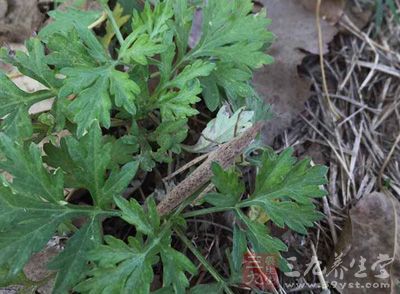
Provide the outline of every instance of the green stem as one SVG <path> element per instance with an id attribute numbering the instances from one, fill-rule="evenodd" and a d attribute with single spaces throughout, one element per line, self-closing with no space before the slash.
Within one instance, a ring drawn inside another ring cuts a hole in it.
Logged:
<path id="1" fill-rule="evenodd" d="M 247 221 L 248 222 L 245 216 L 240 209 L 241 208 L 235 208 L 235 211 L 240 220 L 247 225 Z"/>
<path id="2" fill-rule="evenodd" d="M 159 245 L 161 241 L 165 236 L 170 231 L 172 224 L 171 222 L 166 222 L 161 228 L 161 230 L 154 239 L 150 240 L 152 241 L 146 245 L 144 253 L 146 255 L 150 253 L 155 247 Z"/>
<path id="3" fill-rule="evenodd" d="M 172 72 L 176 72 L 185 62 L 190 60 L 191 56 L 191 55 L 190 51 L 188 54 L 184 56 L 181 60 L 177 62 L 172 71 Z"/>
<path id="4" fill-rule="evenodd" d="M 124 39 L 122 35 L 118 25 L 113 15 L 113 13 L 110 9 L 107 4 L 104 4 L 103 7 L 105 11 L 107 14 L 108 18 L 111 22 L 113 28 L 117 38 L 121 46 L 123 45 L 124 41 Z"/>
<path id="5" fill-rule="evenodd" d="M 121 214 L 121 212 L 116 210 L 104 210 L 94 207 L 89 207 L 91 206 L 85 207 L 80 205 L 68 204 L 67 207 L 72 211 L 76 213 L 81 213 L 89 215 L 99 215 L 116 216 L 120 216 Z"/>
<path id="6" fill-rule="evenodd" d="M 210 207 L 212 208 L 207 208 L 199 210 L 188 212 L 183 214 L 183 217 L 186 218 L 192 217 L 199 216 L 212 213 L 228 211 L 229 210 L 236 209 L 233 207 Z"/>
<path id="7" fill-rule="evenodd" d="M 220 275 L 217 271 L 206 259 L 193 245 L 192 243 L 179 228 L 174 228 L 174 230 L 178 236 L 189 249 L 196 257 L 213 277 L 217 282 L 221 284 L 227 294 L 234 294 L 233 292 L 225 281 Z"/>

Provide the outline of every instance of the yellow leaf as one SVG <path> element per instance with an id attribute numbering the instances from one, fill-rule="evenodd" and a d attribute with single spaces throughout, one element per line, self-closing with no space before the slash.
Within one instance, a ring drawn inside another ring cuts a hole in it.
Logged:
<path id="1" fill-rule="evenodd" d="M 248 217 L 252 220 L 262 224 L 266 224 L 270 219 L 268 215 L 260 208 L 256 206 L 251 206 L 249 211 L 248 213 Z"/>
<path id="2" fill-rule="evenodd" d="M 113 15 L 119 28 L 122 26 L 129 20 L 130 16 L 128 15 L 123 16 L 123 7 L 118 3 L 117 3 L 113 11 Z M 107 47 L 110 43 L 112 39 L 115 35 L 115 32 L 112 25 L 110 20 L 108 20 L 106 26 L 106 33 L 102 39 L 101 41 L 104 46 Z"/>

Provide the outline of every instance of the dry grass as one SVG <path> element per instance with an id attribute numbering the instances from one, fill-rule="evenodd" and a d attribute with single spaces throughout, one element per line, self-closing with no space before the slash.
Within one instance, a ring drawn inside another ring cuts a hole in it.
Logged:
<path id="1" fill-rule="evenodd" d="M 308 263 L 312 255 L 311 244 L 316 244 L 319 259 L 325 261 L 332 257 L 334 248 L 350 207 L 366 194 L 387 188 L 400 199 L 400 57 L 400 25 L 388 16 L 378 36 L 374 36 L 375 28 L 373 23 L 361 31 L 352 22 L 348 17 L 344 16 L 339 25 L 346 31 L 337 36 L 331 47 L 330 55 L 324 56 L 324 65 L 331 106 L 327 106 L 318 57 L 311 57 L 303 64 L 313 83 L 313 96 L 296 124 L 276 140 L 275 147 L 280 148 L 294 145 L 299 155 L 308 155 L 329 166 L 329 197 L 322 199 L 320 206 L 327 216 L 305 242 L 306 246 L 297 249 Z M 334 118 L 331 108 L 339 115 L 339 119 Z"/>

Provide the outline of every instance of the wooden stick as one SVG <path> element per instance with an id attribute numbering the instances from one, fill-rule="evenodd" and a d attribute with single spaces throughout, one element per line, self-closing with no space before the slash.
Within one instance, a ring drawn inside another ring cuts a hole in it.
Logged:
<path id="1" fill-rule="evenodd" d="M 167 194 L 164 200 L 158 204 L 157 208 L 160 215 L 162 216 L 168 214 L 185 200 L 193 194 L 210 180 L 213 174 L 211 168 L 211 164 L 215 162 L 219 163 L 224 168 L 226 168 L 233 164 L 236 157 L 242 154 L 245 149 L 255 138 L 263 126 L 263 122 L 259 122 L 244 132 L 242 135 L 223 145 L 216 150 L 210 153 L 209 157 L 191 174 L 183 181 L 174 188 L 171 192 Z"/>

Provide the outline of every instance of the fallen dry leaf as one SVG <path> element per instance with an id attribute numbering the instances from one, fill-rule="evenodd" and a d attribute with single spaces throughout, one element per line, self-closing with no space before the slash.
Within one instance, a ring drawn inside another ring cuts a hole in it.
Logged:
<path id="1" fill-rule="evenodd" d="M 263 133 L 263 138 L 266 143 L 271 144 L 276 135 L 280 134 L 285 129 L 290 126 L 293 119 L 304 107 L 304 102 L 310 97 L 310 82 L 304 78 L 300 76 L 297 69 L 306 55 L 304 51 L 319 55 L 318 36 L 315 13 L 310 11 L 304 7 L 300 1 L 294 0 L 262 0 L 260 1 L 267 9 L 268 17 L 272 19 L 272 24 L 268 27 L 277 37 L 268 53 L 275 58 L 275 63 L 267 66 L 255 73 L 254 84 L 257 90 L 266 102 L 273 105 L 273 110 L 277 117 L 265 126 Z M 328 44 L 337 32 L 337 29 L 329 24 L 325 21 L 321 19 L 321 28 L 323 33 L 324 53 L 328 52 Z"/>
<path id="2" fill-rule="evenodd" d="M 374 14 L 374 9 L 375 9 L 373 5 L 368 5 L 368 3 L 364 3 L 364 5 L 358 6 L 351 2 L 353 1 L 346 1 L 345 9 L 344 13 L 353 24 L 359 29 L 363 29 L 366 25 L 370 23 L 371 19 Z M 343 31 L 347 31 L 343 28 L 342 27 Z"/>
<path id="3" fill-rule="evenodd" d="M 224 105 L 218 112 L 216 118 L 209 121 L 206 127 L 202 132 L 201 136 L 195 145 L 190 146 L 184 145 L 183 148 L 187 151 L 194 153 L 208 153 L 216 149 L 220 145 L 230 141 L 236 136 L 240 135 L 252 126 L 252 122 L 254 115 L 254 111 L 245 111 L 244 108 L 239 109 L 234 113 L 232 114 L 228 106 Z"/>
<path id="4" fill-rule="evenodd" d="M 51 273 L 47 268 L 47 263 L 53 259 L 61 250 L 56 247 L 46 247 L 45 249 L 33 255 L 29 261 L 24 268 L 24 272 L 27 278 L 35 282 L 40 281 L 48 277 Z"/>
<path id="5" fill-rule="evenodd" d="M 335 259 L 331 261 L 326 274 L 328 279 L 331 283 L 337 282 L 337 289 L 342 293 L 349 294 L 358 293 L 399 293 L 400 288 L 395 288 L 400 286 L 400 202 L 393 196 L 387 193 L 380 193 L 374 192 L 363 197 L 349 212 L 349 218 L 336 249 Z M 378 283 L 380 287 L 372 289 L 366 289 L 366 283 L 374 284 Z M 350 288 L 350 283 L 354 284 L 358 282 L 365 288 Z M 381 283 L 388 283 L 389 287 L 384 289 Z M 341 270 L 344 276 L 340 279 Z"/>
<path id="6" fill-rule="evenodd" d="M 40 11 L 38 7 L 38 0 L 0 0 L 0 42 L 21 42 L 30 37 L 41 24 L 45 16 Z"/>
<path id="7" fill-rule="evenodd" d="M 55 273 L 47 269 L 47 265 L 61 250 L 60 238 L 56 237 L 51 240 L 43 250 L 35 254 L 31 257 L 29 261 L 24 267 L 23 271 L 26 279 L 24 285 L 11 285 L 4 288 L 0 288 L 0 294 L 29 293 L 48 294 L 52 293 L 53 286 Z"/>
<path id="8" fill-rule="evenodd" d="M 52 293 L 53 283 L 54 285 L 54 279 L 50 276 L 55 273 L 47 269 L 47 265 L 53 258 L 59 254 L 61 249 L 58 238 L 53 238 L 47 245 L 43 250 L 33 255 L 27 264 L 25 265 L 24 270 L 25 275 L 30 281 L 34 282 L 38 282 L 47 281 L 38 287 L 35 287 L 36 291 L 35 293 L 46 294 Z"/>

